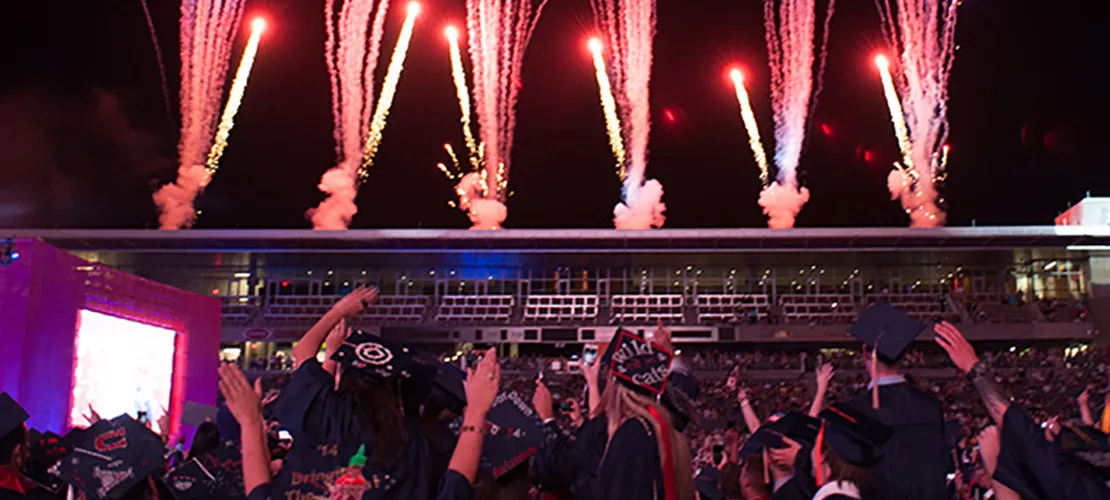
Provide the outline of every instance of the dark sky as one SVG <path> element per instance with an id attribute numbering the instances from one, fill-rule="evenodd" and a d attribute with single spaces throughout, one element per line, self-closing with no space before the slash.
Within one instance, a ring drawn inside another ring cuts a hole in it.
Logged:
<path id="1" fill-rule="evenodd" d="M 149 196 L 156 186 L 173 179 L 177 137 L 178 1 L 149 0 L 166 60 L 175 117 L 166 117 L 158 69 L 139 0 L 42 0 L 9 4 L 0 16 L 0 227 L 155 227 L 158 219 Z M 951 161 L 946 193 L 952 225 L 1044 224 L 1086 192 L 1110 196 L 1107 113 L 1110 88 L 1110 3 L 1103 0 L 964 0 L 957 35 L 961 47 L 950 84 Z M 744 66 L 764 138 L 772 136 L 760 0 L 660 0 L 652 88 L 653 128 L 648 175 L 660 179 L 666 189 L 667 227 L 764 227 L 766 222 L 756 202 L 760 184 L 725 71 L 734 63 Z M 201 200 L 200 228 L 306 228 L 303 212 L 323 199 L 315 185 L 333 160 L 328 78 L 323 59 L 323 0 L 248 0 L 248 16 L 264 14 L 270 22 L 221 170 Z M 524 61 L 507 227 L 611 227 L 612 209 L 619 195 L 585 41 L 594 31 L 588 0 L 551 0 Z M 886 175 L 898 152 L 871 59 L 884 48 L 873 1 L 841 0 L 832 24 L 825 82 L 800 174 L 813 196 L 798 218 L 799 227 L 902 226 L 908 221 L 886 191 Z M 426 0 L 371 181 L 361 188 L 356 228 L 468 227 L 464 214 L 448 206 L 453 188 L 436 169 L 444 141 L 462 146 L 443 27 L 464 18 L 463 0 Z M 383 51 L 388 55 L 403 19 L 403 2 L 395 0 Z M 246 27 L 234 52 L 235 65 L 246 37 Z M 388 61 L 378 64 L 379 81 Z"/>

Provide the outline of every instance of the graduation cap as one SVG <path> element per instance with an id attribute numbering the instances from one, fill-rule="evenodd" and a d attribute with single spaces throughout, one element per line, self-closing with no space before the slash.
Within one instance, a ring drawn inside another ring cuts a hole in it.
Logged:
<path id="1" fill-rule="evenodd" d="M 824 421 L 823 433 L 825 443 L 842 459 L 847 463 L 862 467 L 868 467 L 876 464 L 882 454 L 882 448 L 892 435 L 892 429 L 881 422 L 873 414 L 841 404 L 828 407 L 819 414 L 819 418 Z"/>
<path id="2" fill-rule="evenodd" d="M 662 349 L 642 338 L 629 332 L 621 330 L 618 338 L 613 341 L 616 345 L 613 352 L 610 364 L 610 372 L 627 387 L 644 394 L 655 395 L 662 394 L 666 388 L 669 368 L 674 355 Z"/>
<path id="3" fill-rule="evenodd" d="M 529 404 L 515 391 L 498 393 L 494 403 L 487 414 L 487 434 L 484 441 L 482 453 L 483 464 L 491 469 L 495 478 L 499 478 L 524 463 L 537 452 L 543 442 L 544 434 L 542 423 Z"/>
<path id="4" fill-rule="evenodd" d="M 33 429 L 29 431 L 29 458 L 23 462 L 21 469 L 22 474 L 29 479 L 39 487 L 52 493 L 60 493 L 65 484 L 60 477 L 50 473 L 49 469 L 62 457 L 70 451 L 64 442 L 64 438 L 50 431 L 43 433 Z"/>
<path id="5" fill-rule="evenodd" d="M 724 500 L 725 497 L 719 486 L 719 471 L 714 467 L 710 466 L 699 469 L 695 474 L 694 483 L 695 490 L 699 493 L 700 498 L 707 500 Z"/>
<path id="6" fill-rule="evenodd" d="M 849 329 L 849 333 L 869 348 L 877 351 L 877 356 L 880 361 L 889 364 L 895 363 L 914 339 L 926 329 L 926 324 L 908 314 L 887 302 L 877 301 L 863 313 Z"/>
<path id="7" fill-rule="evenodd" d="M 30 456 L 45 463 L 52 464 L 68 453 L 72 450 L 63 437 L 50 431 L 43 433 L 36 431 L 32 431 L 30 443 Z"/>
<path id="8" fill-rule="evenodd" d="M 744 445 L 740 451 L 740 457 L 745 458 L 760 452 L 767 448 L 780 448 L 787 445 L 782 438 L 786 437 L 806 446 L 813 446 L 820 429 L 820 420 L 799 412 L 787 412 L 779 419 L 761 426 Z"/>
<path id="9" fill-rule="evenodd" d="M 437 399 L 442 398 L 441 406 L 461 414 L 462 410 L 467 404 L 467 400 L 465 388 L 466 373 L 456 365 L 448 363 L 439 363 L 438 371 L 434 379 L 433 397 Z"/>
<path id="10" fill-rule="evenodd" d="M 160 438 L 143 424 L 125 414 L 111 420 L 101 420 L 84 432 L 79 442 L 72 451 L 60 460 L 57 466 L 58 474 L 67 482 L 84 492 L 90 500 L 116 500 L 130 491 L 163 465 L 163 446 Z"/>
<path id="11" fill-rule="evenodd" d="M 668 382 L 664 391 L 660 398 L 662 405 L 670 411 L 675 422 L 676 431 L 682 432 L 691 421 L 697 419 L 697 414 L 695 403 L 700 393 L 700 386 L 694 377 L 686 373 L 672 372 L 668 377 Z"/>
<path id="12" fill-rule="evenodd" d="M 182 423 L 192 427 L 197 427 L 206 422 L 217 422 L 218 408 L 214 406 L 205 405 L 195 402 L 189 401 L 184 404 L 182 415 Z"/>
<path id="13" fill-rule="evenodd" d="M 182 465 L 171 471 L 163 478 L 163 482 L 176 500 L 199 500 L 211 497 L 215 494 L 215 477 L 195 458 L 189 460 Z"/>
<path id="14" fill-rule="evenodd" d="M 349 336 L 331 358 L 344 367 L 351 369 L 363 376 L 375 380 L 389 380 L 397 378 L 407 378 L 411 376 L 410 369 L 416 364 L 414 354 L 409 348 L 387 342 L 377 336 L 360 331 L 356 331 Z"/>
<path id="15" fill-rule="evenodd" d="M 16 429 L 21 428 L 24 423 L 29 417 L 25 410 L 6 392 L 0 392 L 0 437 L 5 436 Z"/>

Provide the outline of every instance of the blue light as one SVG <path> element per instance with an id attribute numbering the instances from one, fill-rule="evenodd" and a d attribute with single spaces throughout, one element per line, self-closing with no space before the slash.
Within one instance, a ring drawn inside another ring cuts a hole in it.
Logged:
<path id="1" fill-rule="evenodd" d="M 12 252 L 10 257 L 12 261 L 19 259 L 20 255 L 19 252 Z"/>

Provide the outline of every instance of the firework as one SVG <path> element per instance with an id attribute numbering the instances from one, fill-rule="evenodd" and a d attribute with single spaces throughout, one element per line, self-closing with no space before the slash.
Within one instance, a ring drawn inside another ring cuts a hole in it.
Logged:
<path id="1" fill-rule="evenodd" d="M 336 230 L 346 229 L 358 211 L 356 200 L 358 188 L 365 176 L 377 150 L 400 75 L 415 20 L 421 8 L 416 2 L 409 4 L 401 34 L 396 45 L 377 106 L 374 99 L 374 77 L 380 53 L 389 0 L 325 0 L 325 24 L 326 30 L 325 59 L 330 77 L 334 126 L 333 133 L 336 144 L 336 165 L 324 173 L 318 186 L 318 190 L 329 195 L 318 206 L 307 211 L 315 229 Z M 337 1 L 343 4 L 337 12 Z"/>
<path id="2" fill-rule="evenodd" d="M 746 89 L 744 85 L 743 75 L 740 70 L 735 69 L 730 72 L 730 77 L 734 84 L 737 99 L 741 107 L 741 116 L 749 137 L 749 144 L 752 150 L 756 163 L 760 170 L 760 178 L 765 188 L 768 184 L 769 170 L 766 154 L 762 143 L 757 121 L 754 115 Z"/>
<path id="3" fill-rule="evenodd" d="M 614 223 L 618 229 L 648 229 L 661 226 L 665 222 L 662 185 L 656 180 L 646 180 L 647 147 L 650 134 L 650 83 L 656 15 L 656 0 L 590 0 L 602 31 L 607 35 L 611 58 L 609 68 L 613 92 L 623 128 L 623 144 L 627 146 L 626 159 L 627 167 L 622 171 L 623 185 L 622 201 L 614 210 Z"/>
<path id="4" fill-rule="evenodd" d="M 244 0 L 227 0 L 215 3 L 195 0 L 183 0 L 181 7 L 180 30 L 181 82 L 180 96 L 181 116 L 181 135 L 178 148 L 179 166 L 175 182 L 162 186 L 153 196 L 160 210 L 160 227 L 164 229 L 178 229 L 191 226 L 196 219 L 195 200 L 210 180 L 207 158 L 213 147 L 213 138 L 216 134 L 233 40 L 243 16 Z"/>
<path id="5" fill-rule="evenodd" d="M 265 21 L 257 18 L 252 25 L 252 33 L 244 53 L 235 77 L 232 82 L 227 104 L 221 117 L 213 144 L 210 150 L 205 164 L 207 176 L 209 182 L 218 169 L 220 160 L 227 145 L 227 141 L 234 124 L 234 119 L 242 102 L 243 98 L 262 34 L 265 29 Z"/>
<path id="6" fill-rule="evenodd" d="M 474 105 L 478 120 L 480 141 L 475 141 L 470 130 L 470 103 L 457 42 L 457 31 L 449 28 L 447 33 L 452 52 L 452 71 L 458 93 L 463 126 L 472 166 L 479 170 L 464 175 L 456 187 L 460 208 L 467 211 L 475 229 L 499 229 L 507 216 L 508 179 L 515 124 L 515 111 L 524 54 L 547 0 L 467 0 L 468 51 L 473 69 L 473 89 Z"/>
<path id="7" fill-rule="evenodd" d="M 420 4 L 413 2 L 408 6 L 406 19 L 404 23 L 384 79 L 381 93 L 373 116 L 370 123 L 370 128 L 363 151 L 363 163 L 360 178 L 365 179 L 382 140 L 382 133 L 386 125 L 386 121 L 394 98 L 411 40 L 415 21 L 421 10 Z"/>
<path id="8" fill-rule="evenodd" d="M 947 107 L 948 95 L 947 84 L 956 53 L 955 34 L 959 0 L 876 0 L 885 36 L 894 53 L 898 54 L 897 72 L 888 73 L 889 62 L 879 62 L 884 87 L 903 157 L 903 165 L 891 173 L 890 185 L 892 197 L 899 198 L 914 227 L 933 227 L 945 224 L 945 213 L 939 206 L 942 202 L 936 184 L 944 179 L 948 156 L 945 144 L 948 132 Z M 904 123 L 904 130 L 899 129 L 899 122 Z M 900 106 L 895 106 L 892 102 L 900 101 Z M 893 182 L 897 176 L 902 182 Z"/>
<path id="9" fill-rule="evenodd" d="M 615 159 L 618 176 L 623 181 L 627 178 L 626 165 L 626 154 L 623 141 L 621 124 L 604 60 L 602 56 L 602 42 L 596 38 L 590 40 L 588 44 L 592 57 L 599 88 L 600 99 L 605 119 L 609 142 Z"/>

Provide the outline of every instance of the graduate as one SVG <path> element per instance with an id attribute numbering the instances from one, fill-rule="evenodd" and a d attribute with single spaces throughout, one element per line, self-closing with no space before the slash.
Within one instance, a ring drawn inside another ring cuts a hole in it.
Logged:
<path id="1" fill-rule="evenodd" d="M 893 435 L 883 453 L 884 458 L 875 468 L 872 479 L 865 488 L 873 497 L 909 500 L 948 500 L 947 475 L 952 459 L 944 436 L 945 424 L 941 402 L 934 396 L 914 387 L 899 370 L 898 363 L 909 344 L 926 329 L 926 325 L 886 302 L 875 302 L 851 327 L 849 333 L 864 344 L 864 352 L 868 353 L 866 363 L 872 378 L 867 390 L 846 403 L 857 410 L 878 408 L 879 421 L 893 429 Z"/>
<path id="2" fill-rule="evenodd" d="M 435 375 L 434 368 L 429 375 L 427 365 L 417 362 L 409 348 L 389 343 L 373 335 L 335 327 L 343 320 L 361 313 L 376 300 L 377 292 L 370 288 L 360 288 L 340 300 L 304 336 L 294 349 L 295 371 L 291 380 L 271 406 L 277 419 L 293 436 L 293 447 L 285 459 L 283 469 L 273 483 L 273 498 L 306 498 L 310 495 L 327 496 L 338 478 L 345 473 L 352 457 L 364 446 L 367 462 L 361 469 L 369 487 L 362 498 L 428 499 L 432 497 L 438 477 L 433 477 L 433 462 L 428 443 L 415 416 L 404 413 L 405 391 L 429 390 Z M 338 381 L 315 357 L 326 337 L 330 353 L 328 368 L 339 372 Z"/>
<path id="3" fill-rule="evenodd" d="M 607 384 L 602 403 L 608 424 L 609 441 L 596 476 L 593 498 L 602 499 L 619 498 L 633 500 L 692 500 L 694 496 L 692 461 L 686 438 L 675 429 L 671 413 L 655 400 L 665 389 L 669 368 L 673 357 L 669 334 L 660 328 L 653 343 L 627 331 L 620 331 L 609 368 L 616 382 Z"/>
<path id="4" fill-rule="evenodd" d="M 73 489 L 78 490 L 89 500 L 155 500 L 160 498 L 158 485 L 164 472 L 163 444 L 160 437 L 143 424 L 125 414 L 110 420 L 99 420 L 79 436 L 80 440 L 75 442 L 73 449 L 58 462 L 57 472 Z"/>
<path id="5" fill-rule="evenodd" d="M 29 416 L 24 409 L 5 392 L 0 394 L 0 500 L 30 498 L 52 498 L 52 495 L 38 487 L 20 471 L 30 457 L 30 446 L 29 431 L 25 424 Z"/>
<path id="6" fill-rule="evenodd" d="M 880 463 L 884 446 L 893 434 L 893 430 L 878 420 L 873 412 L 867 409 L 857 409 L 845 404 L 831 406 L 819 413 L 819 417 L 822 421 L 822 426 L 813 449 L 812 458 L 815 479 L 820 486 L 812 500 L 840 500 L 872 498 L 864 496 L 862 488 L 867 481 L 870 469 Z"/>

